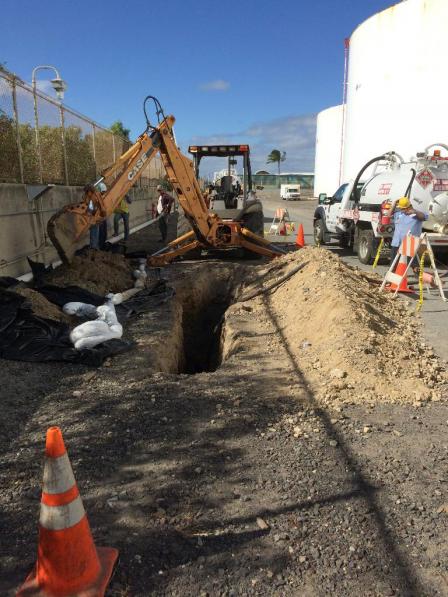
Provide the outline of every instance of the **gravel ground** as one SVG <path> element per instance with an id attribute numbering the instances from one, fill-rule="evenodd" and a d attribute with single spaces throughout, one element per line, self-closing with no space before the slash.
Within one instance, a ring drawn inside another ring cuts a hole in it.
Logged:
<path id="1" fill-rule="evenodd" d="M 0 523 L 3 537 L 0 548 L 0 593 L 9 596 L 24 579 L 35 560 L 43 449 L 46 427 L 60 424 L 97 544 L 118 547 L 121 558 L 107 594 L 117 596 L 175 595 L 179 596 L 308 595 L 448 595 L 447 548 L 448 410 L 445 400 L 415 404 L 323 404 L 284 334 L 268 297 L 263 318 L 253 315 L 251 302 L 227 310 L 223 338 L 223 361 L 219 369 L 190 375 L 178 372 L 183 359 L 154 358 L 182 348 L 179 344 L 179 328 L 202 341 L 200 310 L 243 277 L 252 278 L 254 267 L 215 261 L 172 265 L 165 275 L 178 291 L 176 300 L 140 317 L 126 329 L 126 336 L 139 342 L 135 352 L 117 356 L 98 370 L 63 364 L 33 364 L 2 361 L 2 413 L 0 441 Z M 139 242 L 149 250 L 157 242 L 156 231 L 148 229 L 131 243 L 135 251 Z M 186 309 L 186 297 L 191 293 L 197 298 Z M 184 311 L 182 327 L 178 326 L 181 307 Z"/>

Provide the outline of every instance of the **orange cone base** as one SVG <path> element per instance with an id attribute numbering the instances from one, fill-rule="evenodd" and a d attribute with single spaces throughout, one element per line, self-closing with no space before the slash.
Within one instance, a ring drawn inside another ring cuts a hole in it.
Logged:
<path id="1" fill-rule="evenodd" d="M 404 280 L 398 289 L 398 292 L 407 293 L 414 293 L 416 292 L 414 288 L 412 286 L 408 286 L 406 281 Z M 395 292 L 397 288 L 396 284 L 385 285 L 385 290 L 388 291 Z"/>
<path id="2" fill-rule="evenodd" d="M 95 583 L 75 593 L 59 593 L 50 592 L 44 588 L 37 585 L 35 570 L 34 568 L 17 593 L 15 597 L 103 597 L 112 575 L 119 553 L 117 549 L 106 547 L 98 547 L 97 550 L 101 568 L 100 575 Z"/>

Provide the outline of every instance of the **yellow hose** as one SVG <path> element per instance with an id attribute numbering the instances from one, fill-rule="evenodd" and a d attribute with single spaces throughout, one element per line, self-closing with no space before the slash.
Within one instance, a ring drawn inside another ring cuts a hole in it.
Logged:
<path id="1" fill-rule="evenodd" d="M 426 255 L 430 255 L 429 254 L 428 250 L 425 250 L 422 255 L 420 259 L 419 268 L 419 300 L 416 307 L 416 312 L 419 312 L 423 305 L 423 283 L 424 263 Z"/>
<path id="2" fill-rule="evenodd" d="M 384 242 L 384 238 L 382 236 L 381 238 L 376 255 L 372 266 L 372 269 L 375 269 L 378 263 L 381 253 Z"/>

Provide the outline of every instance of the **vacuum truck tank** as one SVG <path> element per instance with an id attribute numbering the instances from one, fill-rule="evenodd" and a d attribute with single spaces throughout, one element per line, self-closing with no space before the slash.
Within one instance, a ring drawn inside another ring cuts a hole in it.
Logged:
<path id="1" fill-rule="evenodd" d="M 406 162 L 399 154 L 392 152 L 373 158 L 361 170 L 355 180 L 345 184 L 337 190 L 333 197 L 319 196 L 319 204 L 314 215 L 315 239 L 318 244 L 324 244 L 334 238 L 339 240 L 342 245 L 354 249 L 362 263 L 371 263 L 376 253 L 380 239 L 384 238 L 386 245 L 391 241 L 394 230 L 393 220 L 388 214 L 392 202 L 404 196 L 408 196 L 414 208 L 428 214 L 428 220 L 423 223 L 423 229 L 428 232 L 430 241 L 434 247 L 448 247 L 448 146 L 444 144 L 433 144 Z M 365 180 L 364 175 L 374 166 L 373 174 Z"/>
<path id="2" fill-rule="evenodd" d="M 377 174 L 367 181 L 361 191 L 359 205 L 362 210 L 370 205 L 375 206 L 381 205 L 386 201 L 392 201 L 405 195 L 409 197 L 414 208 L 429 214 L 429 219 L 423 223 L 423 229 L 429 232 L 434 232 L 444 234 L 448 234 L 448 157 L 442 156 L 440 148 L 429 152 L 433 147 L 443 147 L 448 153 L 448 146 L 437 145 L 428 147 L 413 160 L 409 162 L 391 162 L 391 167 L 382 172 Z"/>

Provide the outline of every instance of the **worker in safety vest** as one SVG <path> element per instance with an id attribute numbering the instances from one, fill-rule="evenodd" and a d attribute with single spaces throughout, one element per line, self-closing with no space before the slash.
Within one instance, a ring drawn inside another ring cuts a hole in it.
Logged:
<path id="1" fill-rule="evenodd" d="M 421 237 L 423 221 L 428 220 L 428 214 L 414 209 L 408 197 L 403 197 L 394 201 L 389 212 L 390 216 L 394 215 L 394 232 L 391 244 L 391 263 L 394 259 L 404 238 L 409 234 L 416 237 Z"/>
<path id="2" fill-rule="evenodd" d="M 133 202 L 128 193 L 122 199 L 117 207 L 114 211 L 114 233 L 116 237 L 119 233 L 119 227 L 120 219 L 124 220 L 123 221 L 124 229 L 124 241 L 127 241 L 129 238 L 129 205 Z"/>

